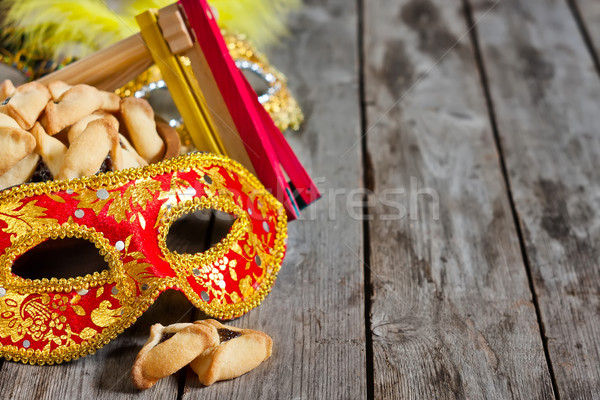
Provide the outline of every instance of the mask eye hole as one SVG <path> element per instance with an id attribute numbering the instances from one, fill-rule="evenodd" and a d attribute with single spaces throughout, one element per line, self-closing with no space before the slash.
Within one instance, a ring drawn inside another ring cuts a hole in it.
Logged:
<path id="1" fill-rule="evenodd" d="M 189 213 L 183 215 L 174 222 L 169 229 L 166 239 L 167 248 L 172 252 L 176 252 L 180 254 L 196 254 L 205 251 L 226 237 L 237 218 L 230 214 L 221 211 L 209 209 L 205 209 Z"/>
<path id="2" fill-rule="evenodd" d="M 109 269 L 109 265 L 94 244 L 84 239 L 76 238 L 66 238 L 62 239 L 49 239 L 30 249 L 16 259 L 12 266 L 12 274 L 27 279 L 75 278 L 96 272 L 100 273 Z"/>

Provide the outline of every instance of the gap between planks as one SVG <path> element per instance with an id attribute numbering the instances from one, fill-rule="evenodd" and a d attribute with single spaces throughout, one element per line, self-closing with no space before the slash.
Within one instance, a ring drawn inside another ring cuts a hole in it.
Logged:
<path id="1" fill-rule="evenodd" d="M 363 216 L 363 269 L 364 291 L 365 349 L 366 361 L 365 365 L 366 371 L 366 381 L 367 400 L 374 400 L 374 354 L 372 332 L 371 326 L 372 288 L 370 268 L 371 262 L 370 230 L 369 221 L 370 215 L 368 207 L 369 201 L 369 196 L 373 188 L 373 168 L 367 142 L 366 106 L 365 79 L 364 69 L 365 59 L 364 36 L 365 32 L 364 27 L 364 0 L 357 0 L 357 35 L 358 57 L 359 96 L 360 104 L 360 132 L 361 138 L 360 142 L 363 172 L 362 181 L 365 192 L 363 199 L 362 218 Z"/>
<path id="2" fill-rule="evenodd" d="M 499 156 L 500 168 L 503 179 L 505 185 L 512 216 L 517 234 L 522 257 L 534 306 L 543 346 L 544 353 L 549 371 L 554 395 L 557 400 L 560 400 L 560 395 L 558 389 L 554 371 L 549 353 L 548 344 L 545 327 L 542 318 L 537 294 L 534 286 L 530 263 L 527 256 L 524 238 L 514 199 L 501 144 L 501 139 L 498 130 L 494 106 L 489 87 L 489 83 L 483 59 L 481 55 L 477 33 L 477 27 L 473 17 L 472 7 L 469 0 L 463 0 L 464 12 L 469 31 L 469 36 L 472 43 L 476 66 L 479 73 L 494 139 L 494 143 Z"/>
<path id="3" fill-rule="evenodd" d="M 375 107 L 367 109 L 367 115 L 378 121 L 382 112 L 386 115 L 399 103 L 398 95 L 410 91 L 424 81 L 396 114 L 392 115 L 373 132 L 388 136 L 378 139 L 369 134 L 367 139 L 376 174 L 374 181 L 377 188 L 407 185 L 409 177 L 422 178 L 424 186 L 441 190 L 447 218 L 438 224 L 433 209 L 428 207 L 414 225 L 406 221 L 400 224 L 370 221 L 373 292 L 372 322 L 377 333 L 373 335 L 376 396 L 391 398 L 390 387 L 419 397 L 457 397 L 508 396 L 518 389 L 522 394 L 537 386 L 544 397 L 554 397 L 525 267 L 519 265 L 522 255 L 500 166 L 485 100 L 469 38 L 460 46 L 455 46 L 465 35 L 466 22 L 463 2 L 448 3 L 416 0 L 402 2 L 396 13 L 390 9 L 396 2 L 388 0 L 365 9 L 365 47 L 369 56 L 365 59 L 366 95 L 374 100 Z M 523 338 L 534 354 L 535 371 L 525 366 L 507 344 L 523 344 Z M 519 332 L 490 323 L 486 308 L 492 313 L 492 319 L 513 314 L 519 316 Z M 472 196 L 463 190 L 467 185 L 485 192 L 477 207 L 471 205 Z M 476 126 L 452 119 L 459 108 L 473 110 L 464 119 L 478 121 Z M 448 145 L 463 152 L 454 159 L 469 160 L 462 165 L 447 159 Z M 482 171 L 473 174 L 474 183 L 462 181 L 461 174 L 478 168 Z M 502 241 L 502 259 L 484 247 L 498 248 L 494 236 Z M 524 300 L 529 309 L 524 313 L 512 311 L 512 306 Z M 495 309 L 496 299 L 518 300 L 501 309 Z M 428 125 L 416 117 L 443 116 Z M 394 303 L 387 301 L 386 294 L 401 293 Z M 446 267 L 448 253 L 455 262 Z M 460 222 L 460 230 L 455 236 L 453 228 Z M 380 270 L 385 274 L 380 284 L 378 277 Z M 483 332 L 474 328 L 476 323 L 484 327 Z M 422 79 L 424 70 L 434 73 Z M 435 152 L 436 143 L 445 145 Z M 452 281 L 446 280 L 448 268 Z M 495 268 L 503 268 L 511 277 Z"/>
<path id="4" fill-rule="evenodd" d="M 575 20 L 577 26 L 581 34 L 586 47 L 589 52 L 597 72 L 600 76 L 600 58 L 594 47 L 592 39 L 590 34 L 582 17 L 580 9 L 575 0 L 565 0 Z"/>

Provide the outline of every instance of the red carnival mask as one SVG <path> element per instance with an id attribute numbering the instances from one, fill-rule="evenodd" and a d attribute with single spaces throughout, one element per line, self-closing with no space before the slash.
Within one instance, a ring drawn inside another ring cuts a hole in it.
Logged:
<path id="1" fill-rule="evenodd" d="M 181 290 L 194 305 L 209 315 L 219 318 L 238 317 L 258 305 L 270 290 L 284 257 L 287 223 L 285 209 L 255 178 L 235 161 L 210 154 L 193 154 L 141 168 L 71 180 L 25 185 L 0 193 L 0 334 L 0 355 L 10 359 L 39 364 L 67 361 L 94 352 L 133 323 L 165 289 Z M 85 239 L 94 243 L 109 265 L 109 269 L 89 275 L 65 279 L 26 279 L 13 273 L 13 263 L 26 252 L 46 240 L 66 237 Z M 167 249 L 166 238 L 172 223 L 185 214 L 203 209 L 214 209 L 233 215 L 236 219 L 226 237 L 207 251 L 195 254 L 181 254 Z"/>

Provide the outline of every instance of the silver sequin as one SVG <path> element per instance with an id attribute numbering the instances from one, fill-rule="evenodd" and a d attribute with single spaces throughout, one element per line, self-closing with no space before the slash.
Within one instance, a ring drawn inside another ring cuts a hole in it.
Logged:
<path id="1" fill-rule="evenodd" d="M 105 200 L 109 198 L 109 192 L 105 189 L 99 189 L 96 193 L 97 198 L 103 200 Z"/>
<path id="2" fill-rule="evenodd" d="M 259 64 L 246 60 L 235 60 L 236 67 L 243 71 L 249 71 L 257 76 L 264 81 L 265 81 L 268 86 L 268 88 L 265 93 L 258 95 L 258 99 L 261 104 L 267 103 L 282 87 L 281 83 L 277 81 L 276 77 L 271 73 L 265 72 L 263 68 Z"/>
<path id="3" fill-rule="evenodd" d="M 183 190 L 183 195 L 188 196 L 195 196 L 197 192 L 196 191 L 193 187 L 188 187 Z"/>

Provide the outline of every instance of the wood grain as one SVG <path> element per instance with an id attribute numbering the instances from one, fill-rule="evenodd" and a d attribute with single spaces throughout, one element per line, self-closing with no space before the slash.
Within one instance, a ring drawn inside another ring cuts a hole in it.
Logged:
<path id="1" fill-rule="evenodd" d="M 600 137 L 597 130 L 600 125 L 600 81 L 587 48 L 564 0 L 506 0 L 500 2 L 477 28 L 483 59 L 489 79 L 489 85 L 514 201 L 520 222 L 529 263 L 545 329 L 548 350 L 560 397 L 564 399 L 597 399 L 600 392 L 600 277 L 598 246 L 600 239 L 600 217 L 597 211 L 600 205 Z M 474 0 L 474 19 L 481 17 L 490 2 Z"/>
<path id="2" fill-rule="evenodd" d="M 356 3 L 344 0 L 313 1 L 305 2 L 303 10 L 291 20 L 291 34 L 279 48 L 271 49 L 270 60 L 288 76 L 291 89 L 301 104 L 306 117 L 303 131 L 297 134 L 291 133 L 287 136 L 303 164 L 317 181 L 325 196 L 305 210 L 303 219 L 292 222 L 289 226 L 288 254 L 273 290 L 260 307 L 231 323 L 236 326 L 258 329 L 270 334 L 274 341 L 272 357 L 255 370 L 235 380 L 217 383 L 204 389 L 191 372 L 184 391 L 184 399 L 350 399 L 366 398 L 365 346 L 362 247 L 362 223 L 346 212 L 346 198 L 341 195 L 331 196 L 328 189 L 356 188 L 361 178 L 360 148 L 356 147 L 342 159 L 342 153 L 359 139 L 360 114 L 358 88 Z"/>
<path id="3" fill-rule="evenodd" d="M 161 381 L 151 389 L 140 393 L 129 383 L 129 370 L 153 323 L 169 323 L 202 318 L 178 292 L 166 292 L 132 327 L 94 355 L 64 365 L 40 367 L 0 360 L 0 392 L 3 398 L 74 398 L 237 399 L 258 398 L 289 399 L 554 398 L 553 384 L 560 399 L 596 399 L 600 390 L 600 218 L 600 135 L 600 83 L 598 72 L 568 4 L 575 4 L 596 54 L 600 45 L 600 10 L 596 0 L 417 0 L 327 1 L 307 0 L 303 10 L 292 17 L 290 37 L 269 52 L 271 61 L 289 77 L 289 84 L 306 114 L 304 132 L 286 135 L 303 163 L 318 183 L 325 197 L 304 211 L 304 218 L 290 224 L 287 256 L 275 287 L 261 306 L 230 324 L 265 331 L 274 338 L 274 355 L 254 371 L 234 380 L 203 388 L 189 368 Z M 217 213 L 183 220 L 167 243 L 180 251 L 197 251 L 224 237 L 230 223 Z M 482 60 L 476 57 L 466 21 L 464 3 L 477 25 L 475 32 Z M 369 194 L 367 232 L 363 232 L 362 176 Z M 367 139 L 361 143 L 361 106 L 365 107 Z M 361 99 L 359 59 L 364 62 L 364 95 Z M 365 299 L 364 264 L 369 262 L 367 290 L 372 297 Z M 372 371 L 365 333 L 372 334 Z M 360 31 L 359 4 L 364 8 L 364 32 Z M 371 309 L 365 330 L 365 300 Z M 493 122 L 485 101 L 492 105 Z M 359 52 L 361 32 L 364 55 Z"/>
<path id="4" fill-rule="evenodd" d="M 371 318 L 374 360 L 374 399 L 464 398 L 483 399 L 515 398 L 540 399 L 554 398 L 531 294 L 491 127 L 461 0 L 379 0 L 365 3 L 365 80 L 367 123 L 367 149 L 372 166 L 370 211 L 374 217 L 370 223 L 372 303 Z"/>

